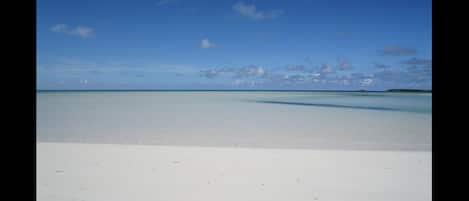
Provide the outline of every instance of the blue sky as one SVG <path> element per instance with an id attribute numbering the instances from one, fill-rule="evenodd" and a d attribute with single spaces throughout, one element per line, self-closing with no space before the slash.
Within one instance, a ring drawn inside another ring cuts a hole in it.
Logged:
<path id="1" fill-rule="evenodd" d="M 198 1 L 180 0 L 108 1 L 65 1 L 37 0 L 37 89 L 231 89 L 354 90 L 358 89 L 379 90 L 394 88 L 408 88 L 431 89 L 432 71 L 432 6 L 430 0 L 415 1 L 394 0 L 370 1 L 339 0 L 317 1 L 306 0 L 288 1 L 272 0 L 230 1 L 202 0 Z"/>

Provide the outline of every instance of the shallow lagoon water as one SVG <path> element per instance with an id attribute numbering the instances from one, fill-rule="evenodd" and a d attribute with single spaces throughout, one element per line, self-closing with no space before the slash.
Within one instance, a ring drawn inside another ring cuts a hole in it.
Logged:
<path id="1" fill-rule="evenodd" d="M 102 143 L 147 144 L 207 146 L 224 146 L 330 149 L 416 150 L 430 151 L 431 147 L 432 93 L 341 92 L 248 92 L 238 91 L 234 92 L 224 91 L 118 91 L 99 91 L 95 92 L 37 92 L 37 140 L 45 142 L 77 142 Z"/>

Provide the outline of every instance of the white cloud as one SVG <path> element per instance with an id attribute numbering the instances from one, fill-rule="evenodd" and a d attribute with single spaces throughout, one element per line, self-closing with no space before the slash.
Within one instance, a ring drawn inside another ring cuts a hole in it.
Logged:
<path id="1" fill-rule="evenodd" d="M 237 79 L 235 80 L 233 81 L 235 82 L 232 82 L 233 85 L 238 87 L 240 86 L 244 86 L 253 87 L 264 83 L 262 81 L 248 80 Z"/>
<path id="2" fill-rule="evenodd" d="M 200 43 L 200 48 L 204 48 L 204 49 L 208 48 L 212 48 L 215 47 L 215 44 L 211 43 L 208 39 L 202 39 Z"/>
<path id="3" fill-rule="evenodd" d="M 51 27 L 50 31 L 58 33 L 63 33 L 68 35 L 81 37 L 82 38 L 86 38 L 90 37 L 94 35 L 94 31 L 92 28 L 84 26 L 78 26 L 74 28 L 67 27 L 69 26 L 65 24 L 58 24 Z"/>
<path id="4" fill-rule="evenodd" d="M 54 26 L 51 28 L 51 31 L 56 32 L 65 32 L 69 29 L 68 28 L 66 24 L 58 24 Z"/>
<path id="5" fill-rule="evenodd" d="M 93 29 L 88 27 L 83 26 L 79 26 L 74 29 L 73 29 L 68 33 L 71 35 L 75 35 L 80 37 L 85 38 L 89 37 L 93 35 Z"/>
<path id="6" fill-rule="evenodd" d="M 309 76 L 311 76 L 315 78 L 318 78 L 322 75 L 319 73 L 313 73 Z"/>
<path id="7" fill-rule="evenodd" d="M 321 73 L 333 73 L 334 71 L 331 65 L 327 64 L 323 64 L 320 70 Z"/>
<path id="8" fill-rule="evenodd" d="M 352 69 L 352 67 L 351 63 L 346 60 L 348 59 L 343 58 L 339 58 L 339 62 L 338 66 L 339 70 L 343 71 Z"/>
<path id="9" fill-rule="evenodd" d="M 373 83 L 373 79 L 367 78 L 368 79 L 364 79 L 360 81 L 360 85 L 363 86 L 368 86 L 372 84 Z"/>
<path id="10" fill-rule="evenodd" d="M 272 19 L 276 18 L 277 17 L 282 14 L 283 14 L 283 10 L 273 10 L 265 11 L 257 10 L 256 6 L 252 4 L 252 5 L 245 4 L 244 2 L 240 1 L 233 5 L 232 8 L 241 15 L 255 20 Z"/>
<path id="11" fill-rule="evenodd" d="M 200 70 L 200 76 L 210 78 L 214 78 L 220 75 L 231 75 L 235 78 L 264 78 L 267 74 L 266 70 L 261 66 L 253 65 L 243 67 L 239 68 L 218 68 L 206 69 Z"/>
<path id="12" fill-rule="evenodd" d="M 263 67 L 254 65 L 250 65 L 239 69 L 236 76 L 239 77 L 260 77 L 264 76 L 266 72 L 265 71 Z"/>

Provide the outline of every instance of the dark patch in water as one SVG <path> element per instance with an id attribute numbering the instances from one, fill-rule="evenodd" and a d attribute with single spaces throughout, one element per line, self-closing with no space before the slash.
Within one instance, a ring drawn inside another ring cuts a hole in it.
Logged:
<path id="1" fill-rule="evenodd" d="M 380 107 L 376 107 L 356 106 L 341 105 L 331 104 L 322 104 L 308 103 L 294 102 L 274 101 L 256 101 L 254 102 L 260 103 L 277 104 L 292 105 L 307 106 L 326 107 L 342 108 L 357 109 L 379 110 L 384 111 L 404 111 L 402 110 L 390 108 Z"/>
<path id="2" fill-rule="evenodd" d="M 361 96 L 365 97 L 369 96 L 374 97 L 384 97 L 388 95 L 385 94 L 346 94 L 343 96 Z"/>

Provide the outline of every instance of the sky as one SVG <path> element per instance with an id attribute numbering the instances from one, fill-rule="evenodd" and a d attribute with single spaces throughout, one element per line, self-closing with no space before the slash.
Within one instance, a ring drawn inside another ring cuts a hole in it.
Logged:
<path id="1" fill-rule="evenodd" d="M 278 0 L 225 0 L 154 0 L 128 1 L 119 0 L 81 1 L 37 0 L 37 26 L 36 26 L 37 56 L 37 90 L 99 89 L 133 89 L 270 90 L 383 90 L 396 88 L 432 89 L 432 0 L 329 0 L 325 1 L 307 0 L 282 1 Z"/>

